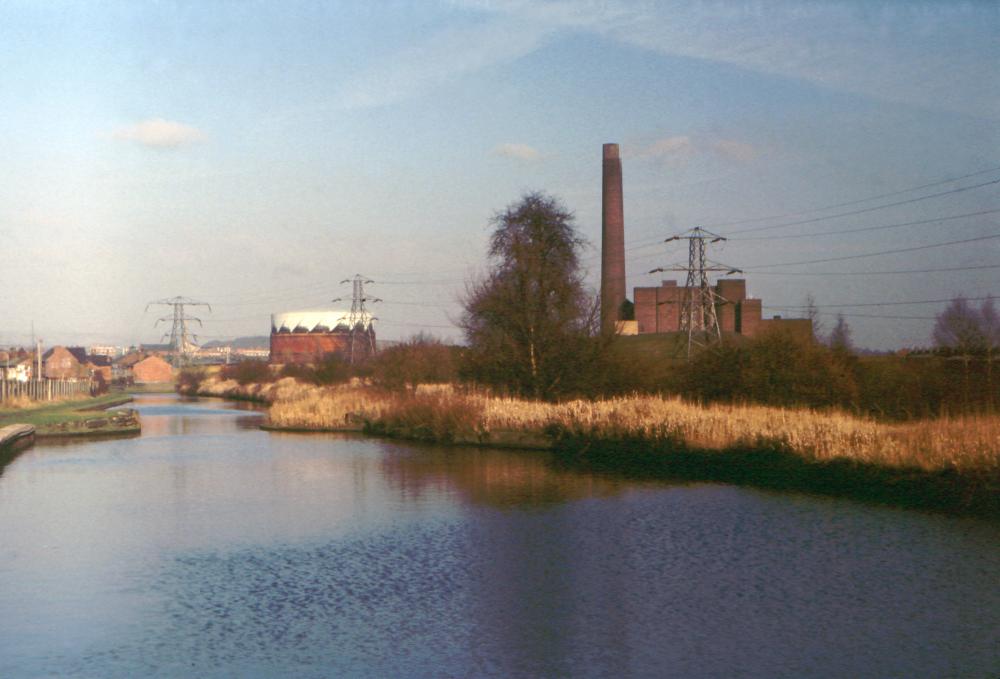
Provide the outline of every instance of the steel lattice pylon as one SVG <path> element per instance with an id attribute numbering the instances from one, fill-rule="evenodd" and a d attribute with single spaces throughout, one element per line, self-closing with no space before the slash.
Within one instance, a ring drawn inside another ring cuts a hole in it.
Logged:
<path id="1" fill-rule="evenodd" d="M 358 342 L 363 341 L 367 346 L 367 356 L 373 356 L 376 352 L 375 338 L 371 321 L 378 320 L 367 311 L 366 303 L 370 302 L 375 303 L 383 300 L 365 295 L 364 286 L 375 282 L 357 273 L 353 278 L 342 280 L 341 284 L 352 283 L 352 304 L 350 312 L 345 319 L 349 328 L 349 361 L 352 365 L 356 362 L 358 349 Z M 363 334 L 363 339 L 359 340 L 358 334 Z M 332 301 L 339 301 L 339 297 Z"/>
<path id="2" fill-rule="evenodd" d="M 725 274 L 741 273 L 739 269 L 709 261 L 706 256 L 706 242 L 711 243 L 726 241 L 723 237 L 698 227 L 687 232 L 668 238 L 665 242 L 677 240 L 688 240 L 689 244 L 688 263 L 686 267 L 679 266 L 653 269 L 650 273 L 666 271 L 683 271 L 687 273 L 680 315 L 680 331 L 687 335 L 687 344 L 686 355 L 690 358 L 693 346 L 705 346 L 722 338 L 716 308 L 717 304 L 727 302 L 716 293 L 709 280 L 709 272 L 721 272 Z"/>
<path id="3" fill-rule="evenodd" d="M 172 321 L 170 335 L 164 334 L 163 338 L 169 337 L 175 367 L 182 367 L 197 347 L 195 343 L 197 337 L 188 331 L 187 322 L 196 321 L 201 327 L 202 323 L 200 318 L 190 316 L 185 313 L 185 306 L 206 306 L 211 313 L 211 307 L 208 303 L 178 296 L 177 297 L 153 301 L 146 305 L 146 312 L 152 305 L 164 305 L 173 307 L 173 315 L 160 318 L 154 323 L 154 327 L 161 322 Z"/>

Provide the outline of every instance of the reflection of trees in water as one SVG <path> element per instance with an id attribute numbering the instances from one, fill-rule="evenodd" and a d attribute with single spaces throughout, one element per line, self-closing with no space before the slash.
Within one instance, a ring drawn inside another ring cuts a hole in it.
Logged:
<path id="1" fill-rule="evenodd" d="M 214 434 L 231 433 L 234 429 L 245 430 L 258 430 L 262 419 L 260 414 L 234 416 L 227 415 L 217 417 L 207 416 L 147 415 L 140 415 L 142 434 L 146 436 L 165 436 L 199 434 Z"/>
<path id="2" fill-rule="evenodd" d="M 401 446 L 385 450 L 380 462 L 383 479 L 406 500 L 417 502 L 424 495 L 454 494 L 468 505 L 504 510 L 516 509 L 537 511 L 475 511 L 475 520 L 462 524 L 471 545 L 475 545 L 475 565 L 468 587 L 477 594 L 466 601 L 470 608 L 464 615 L 476 623 L 472 634 L 481 655 L 500 659 L 496 670 L 501 674 L 538 676 L 570 676 L 575 658 L 588 657 L 595 639 L 612 640 L 617 648 L 627 648 L 630 633 L 627 614 L 605 615 L 601 611 L 621 611 L 625 603 L 627 570 L 616 566 L 629 550 L 629 537 L 607 531 L 603 512 L 588 504 L 567 504 L 573 500 L 617 494 L 631 483 L 556 466 L 548 453 L 425 446 Z M 594 664 L 607 676 L 627 676 L 628 668 L 619 665 L 628 657 L 593 657 Z M 586 630 L 577 628 L 585 620 Z"/>
<path id="3" fill-rule="evenodd" d="M 404 498 L 418 499 L 428 492 L 456 491 L 471 503 L 499 507 L 526 507 L 550 505 L 593 496 L 605 496 L 618 492 L 623 484 L 619 481 L 553 466 L 551 456 L 541 452 L 510 451 L 481 448 L 445 448 L 429 446 L 407 446 L 389 451 L 381 459 L 382 472 L 388 485 L 399 490 Z"/>

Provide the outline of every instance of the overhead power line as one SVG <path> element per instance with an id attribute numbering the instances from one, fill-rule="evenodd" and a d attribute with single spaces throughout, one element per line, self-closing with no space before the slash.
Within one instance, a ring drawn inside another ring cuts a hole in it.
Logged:
<path id="1" fill-rule="evenodd" d="M 868 197 L 799 211 L 761 217 L 724 222 L 719 222 L 706 224 L 705 228 L 714 228 L 783 219 L 821 212 L 828 210 L 851 206 L 913 192 L 999 171 L 1000 166 L 970 173 L 960 176 L 941 180 L 891 192 Z"/>
<path id="2" fill-rule="evenodd" d="M 816 272 L 812 271 L 804 272 L 769 271 L 754 272 L 755 275 L 809 276 L 819 277 L 824 276 L 851 276 L 884 275 L 917 274 L 964 271 L 996 269 L 1000 268 L 1000 264 L 996 265 L 986 265 L 917 269 L 878 271 L 857 271 L 847 272 L 843 271 L 831 272 Z"/>
<path id="3" fill-rule="evenodd" d="M 896 306 L 947 303 L 952 302 L 954 298 L 949 298 L 945 299 L 918 300 L 910 301 L 867 302 L 863 303 L 814 304 L 820 309 L 826 308 L 853 307 L 851 308 L 865 307 Z M 989 294 L 988 296 L 970 297 L 961 297 L 967 301 L 984 301 L 997 298 Z M 770 308 L 793 309 L 804 309 L 809 308 L 809 305 L 786 305 L 781 307 L 768 307 Z"/>
<path id="4" fill-rule="evenodd" d="M 832 317 L 841 316 L 848 318 L 870 318 L 900 320 L 919 320 L 923 321 L 930 320 L 936 320 L 936 316 L 889 315 L 881 314 L 868 314 L 833 312 L 827 312 L 817 311 L 819 315 Z M 765 306 L 764 309 L 780 311 L 793 311 L 797 312 L 801 310 L 797 308 L 794 309 L 786 307 Z"/>
<path id="5" fill-rule="evenodd" d="M 785 266 L 792 266 L 858 259 L 893 254 L 903 253 L 924 250 L 947 246 L 988 240 L 1000 238 L 1000 234 L 993 234 L 974 238 L 951 241 L 908 248 L 903 248 L 863 254 L 792 262 L 785 262 L 748 267 L 746 271 L 752 272 L 758 269 L 771 268 Z"/>
<path id="6" fill-rule="evenodd" d="M 901 201 L 845 212 L 838 213 L 810 219 L 786 222 L 780 224 L 736 230 L 731 232 L 733 234 L 755 232 L 782 228 L 819 222 L 842 217 L 856 215 L 913 203 L 993 185 L 1000 184 L 1000 178 L 990 181 L 931 194 Z"/>
<path id="7" fill-rule="evenodd" d="M 831 235 L 836 235 L 885 230 L 920 225 L 938 223 L 960 219 L 991 214 L 1000 212 L 1000 208 L 993 209 L 955 215 L 883 225 L 827 231 L 823 232 L 785 235 L 758 236 L 736 237 L 729 239 L 734 241 L 787 239 L 800 238 L 808 238 Z"/>

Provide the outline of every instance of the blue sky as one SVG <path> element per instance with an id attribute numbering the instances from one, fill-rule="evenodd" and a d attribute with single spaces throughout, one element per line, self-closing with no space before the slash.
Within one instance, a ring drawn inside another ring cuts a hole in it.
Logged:
<path id="1" fill-rule="evenodd" d="M 879 349 L 927 344 L 938 304 L 838 307 L 997 294 L 1000 268 L 906 274 L 865 273 L 998 265 L 1000 193 L 995 184 L 850 216 L 827 217 L 999 179 L 1000 169 L 939 186 L 796 217 L 726 224 L 851 202 L 1000 167 L 1000 6 L 993 3 L 641 3 L 607 2 L 172 3 L 0 3 L 0 233 L 7 248 L 0 279 L 3 301 L 0 344 L 26 342 L 32 320 L 46 343 L 139 342 L 159 339 L 147 301 L 181 294 L 212 302 L 202 338 L 268 333 L 270 312 L 322 307 L 349 291 L 338 282 L 360 272 L 375 280 L 380 336 L 395 339 L 423 330 L 454 340 L 463 281 L 483 268 L 489 216 L 529 190 L 547 190 L 574 211 L 583 236 L 599 243 L 601 144 L 622 144 L 629 287 L 657 284 L 649 269 L 685 260 L 687 253 L 656 241 L 699 224 L 734 238 L 711 255 L 746 272 L 749 288 L 772 312 L 792 316 L 810 293 L 824 313 L 845 312 L 859 344 Z M 769 266 L 956 242 L 968 243 L 810 265 Z M 844 231 L 975 213 L 988 214 L 848 234 Z M 760 231 L 744 230 L 821 217 L 819 221 Z M 598 279 L 596 249 L 584 261 Z"/>

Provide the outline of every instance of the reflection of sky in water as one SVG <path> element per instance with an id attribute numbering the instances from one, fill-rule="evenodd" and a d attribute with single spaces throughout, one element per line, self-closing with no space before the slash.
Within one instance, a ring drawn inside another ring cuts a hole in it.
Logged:
<path id="1" fill-rule="evenodd" d="M 246 428 L 258 416 L 217 401 L 184 403 L 173 397 L 143 397 L 143 437 L 55 447 L 40 445 L 15 458 L 0 479 L 0 676 L 733 676 L 984 676 L 999 663 L 1000 529 L 995 525 L 791 495 L 767 494 L 723 486 L 634 484 L 553 467 L 538 453 L 417 447 L 347 435 L 274 434 Z"/>

